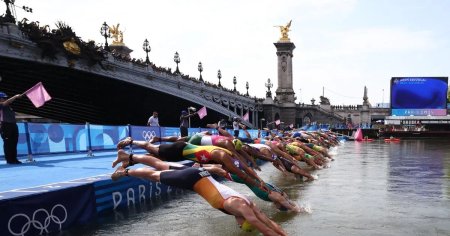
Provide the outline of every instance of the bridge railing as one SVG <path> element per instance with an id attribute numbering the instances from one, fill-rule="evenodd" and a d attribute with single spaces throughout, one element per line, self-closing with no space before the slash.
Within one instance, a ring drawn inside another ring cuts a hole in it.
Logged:
<path id="1" fill-rule="evenodd" d="M 324 109 L 319 106 L 313 106 L 316 107 L 317 110 L 319 110 L 324 113 L 328 114 L 329 116 L 333 116 L 342 120 L 346 119 L 342 116 L 338 114 L 328 110 Z"/>

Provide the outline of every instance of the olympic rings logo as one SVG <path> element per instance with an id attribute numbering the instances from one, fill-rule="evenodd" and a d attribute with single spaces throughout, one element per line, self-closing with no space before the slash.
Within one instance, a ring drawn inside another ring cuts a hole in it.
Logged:
<path id="1" fill-rule="evenodd" d="M 142 136 L 144 139 L 145 140 L 148 142 L 154 137 L 156 136 L 156 132 L 154 131 L 142 131 Z"/>
<path id="2" fill-rule="evenodd" d="M 59 230 L 63 229 L 62 228 L 62 224 L 67 220 L 67 209 L 61 204 L 57 204 L 51 209 L 50 213 L 45 209 L 41 208 L 36 210 L 33 214 L 31 219 L 27 215 L 22 213 L 16 214 L 10 218 L 8 222 L 8 226 L 9 232 L 13 235 L 18 236 L 22 236 L 26 234 L 30 228 L 32 226 L 38 230 L 40 230 L 41 235 L 45 230 L 45 233 L 49 233 L 48 226 L 53 222 L 59 225 Z M 23 222 L 25 219 L 25 223 L 22 227 L 20 232 L 16 232 L 11 229 L 11 225 L 14 220 L 17 222 Z M 60 208 L 64 214 L 59 217 L 54 214 L 57 208 Z M 42 222 L 38 219 L 43 219 L 43 222 Z M 42 216 L 38 218 L 38 214 Z"/>

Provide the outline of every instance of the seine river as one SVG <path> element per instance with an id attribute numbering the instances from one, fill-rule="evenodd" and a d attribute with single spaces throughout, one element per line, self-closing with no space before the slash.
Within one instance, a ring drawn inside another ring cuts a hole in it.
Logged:
<path id="1" fill-rule="evenodd" d="M 262 178 L 286 190 L 293 200 L 303 207 L 310 209 L 310 213 L 295 214 L 279 212 L 270 204 L 254 197 L 245 186 L 227 182 L 227 185 L 251 197 L 262 210 L 283 227 L 291 235 L 450 235 L 450 140 L 433 140 L 403 140 L 399 143 L 388 144 L 381 141 L 363 143 L 355 142 L 347 142 L 332 150 L 336 161 L 332 162 L 330 168 L 314 171 L 320 178 L 311 183 L 298 180 L 290 176 L 285 176 L 268 164 L 264 165 L 261 174 Z M 64 232 L 62 235 L 257 235 L 257 233 L 247 233 L 240 231 L 233 218 L 212 208 L 196 194 L 177 195 L 169 200 L 161 200 L 141 205 L 130 211 L 112 214 L 110 218 L 101 223 L 84 228 Z"/>

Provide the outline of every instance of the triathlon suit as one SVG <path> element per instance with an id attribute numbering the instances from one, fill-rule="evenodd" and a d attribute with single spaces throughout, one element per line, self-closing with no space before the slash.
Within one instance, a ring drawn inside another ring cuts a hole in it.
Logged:
<path id="1" fill-rule="evenodd" d="M 314 156 L 318 155 L 319 153 L 316 151 L 308 147 L 307 143 L 293 142 L 292 145 L 294 145 L 298 146 L 303 149 L 304 149 L 306 153 L 307 151 L 309 155 L 310 154 Z"/>
<path id="2" fill-rule="evenodd" d="M 188 142 L 191 144 L 197 145 L 208 146 L 216 145 L 219 142 L 223 140 L 228 140 L 232 141 L 234 138 L 218 135 L 209 135 L 198 133 L 191 137 Z"/>
<path id="3" fill-rule="evenodd" d="M 260 153 L 261 151 L 261 149 L 265 148 L 269 150 L 270 150 L 271 154 L 272 152 L 272 159 L 274 160 L 276 159 L 276 155 L 271 151 L 272 150 L 268 145 L 257 143 L 253 144 L 247 144 L 251 147 L 257 149 Z"/>
<path id="4" fill-rule="evenodd" d="M 285 146 L 285 147 L 289 154 L 290 154 L 295 156 L 305 154 L 305 151 L 299 147 L 293 144 L 289 144 Z"/>
<path id="5" fill-rule="evenodd" d="M 310 148 L 314 150 L 315 151 L 319 152 L 323 151 L 323 148 L 317 145 L 315 145 L 311 143 L 307 143 L 306 145 Z"/>
<path id="6" fill-rule="evenodd" d="M 244 196 L 230 188 L 218 182 L 211 177 L 210 173 L 202 168 L 194 168 L 190 167 L 182 170 L 166 171 L 162 171 L 160 174 L 160 182 L 164 184 L 169 185 L 180 188 L 192 190 L 194 191 L 204 198 L 212 207 L 220 210 L 227 214 L 231 213 L 226 212 L 223 205 L 226 200 L 232 197 L 235 197 L 243 199 L 250 205 L 250 201 Z"/>
<path id="7" fill-rule="evenodd" d="M 222 150 L 226 152 L 230 155 L 232 155 L 230 151 L 219 147 L 213 146 L 199 146 L 183 142 L 177 142 L 170 144 L 161 144 L 159 147 L 159 151 L 158 156 L 159 156 L 167 161 L 172 162 L 176 162 L 188 159 L 189 160 L 196 161 L 202 163 L 207 163 L 211 161 L 211 152 L 215 150 Z"/>
<path id="8" fill-rule="evenodd" d="M 283 157 L 279 156 L 280 157 L 277 157 L 281 162 L 287 171 L 291 172 L 292 174 L 292 168 L 294 165 L 291 161 Z"/>

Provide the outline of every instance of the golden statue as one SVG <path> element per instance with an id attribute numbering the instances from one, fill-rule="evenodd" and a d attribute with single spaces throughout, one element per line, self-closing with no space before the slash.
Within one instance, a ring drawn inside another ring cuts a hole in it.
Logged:
<path id="1" fill-rule="evenodd" d="M 274 26 L 274 27 L 278 27 L 280 28 L 281 36 L 280 41 L 290 41 L 288 33 L 290 30 L 290 28 L 292 20 L 285 26 L 281 26 L 283 25 L 278 26 Z"/>
<path id="2" fill-rule="evenodd" d="M 111 38 L 113 38 L 112 46 L 113 45 L 124 45 L 123 40 L 123 32 L 119 30 L 119 24 L 120 26 L 119 22 L 116 26 L 109 27 L 109 30 L 111 34 Z"/>
<path id="3" fill-rule="evenodd" d="M 70 39 L 72 40 L 63 42 L 63 47 L 64 45 L 65 50 L 75 55 L 79 55 L 80 53 L 80 48 L 77 44 L 74 38 L 72 38 Z"/>

